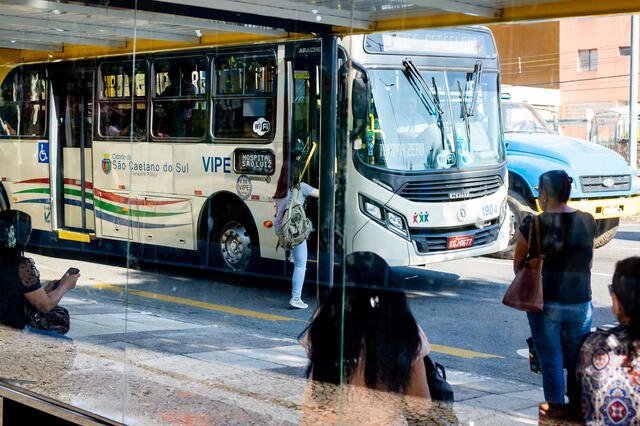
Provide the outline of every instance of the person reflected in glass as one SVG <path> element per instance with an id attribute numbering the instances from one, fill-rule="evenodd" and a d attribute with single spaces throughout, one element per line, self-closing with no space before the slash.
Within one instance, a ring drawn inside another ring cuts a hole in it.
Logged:
<path id="1" fill-rule="evenodd" d="M 302 424 L 405 425 L 409 421 L 425 424 L 431 402 L 423 359 L 430 351 L 428 340 L 409 309 L 407 299 L 387 263 L 377 254 L 365 252 L 357 252 L 346 256 L 346 273 L 344 287 L 337 284 L 332 288 L 326 300 L 318 309 L 301 342 L 306 349 L 309 360 L 307 371 L 308 383 L 303 404 Z"/>
<path id="2" fill-rule="evenodd" d="M 543 378 L 543 387 L 546 403 L 540 406 L 542 417 L 571 416 L 580 411 L 580 390 L 575 375 L 578 352 L 582 339 L 590 331 L 592 319 L 591 288 L 591 268 L 594 248 L 595 222 L 591 215 L 571 208 L 566 204 L 570 195 L 572 180 L 563 170 L 552 170 L 541 175 L 538 188 L 538 201 L 543 213 L 538 216 L 539 234 L 534 227 L 530 234 L 533 216 L 526 217 L 517 232 L 517 240 L 514 255 L 514 269 L 517 273 L 524 266 L 527 256 L 538 257 L 537 248 L 539 238 L 543 261 L 542 274 L 544 303 L 543 312 L 527 313 L 528 321 L 539 359 Z M 565 406 L 565 380 L 563 368 L 567 370 L 567 391 L 570 403 Z"/>
<path id="3" fill-rule="evenodd" d="M 54 309 L 66 293 L 75 287 L 80 274 L 73 274 L 65 273 L 60 280 L 52 281 L 42 287 L 38 270 L 33 259 L 24 256 L 24 250 L 31 232 L 31 219 L 28 214 L 14 210 L 5 210 L 0 212 L 0 323 L 4 325 L 18 329 L 23 329 L 28 323 L 27 308 L 34 308 L 41 313 L 47 313 Z"/>
<path id="4" fill-rule="evenodd" d="M 612 282 L 609 289 L 612 300 L 612 310 L 621 325 L 608 330 L 599 330 L 589 335 L 585 340 L 581 348 L 580 362 L 577 375 L 582 388 L 582 407 L 585 423 L 589 425 L 619 425 L 636 424 L 640 418 L 640 399 L 638 395 L 640 391 L 640 257 L 635 256 L 617 262 Z"/>
<path id="5" fill-rule="evenodd" d="M 280 176 L 277 184 L 276 191 L 273 197 L 275 201 L 275 210 L 274 230 L 276 235 L 280 235 L 282 221 L 290 199 L 294 185 L 298 186 L 298 201 L 303 205 L 307 197 L 319 198 L 319 190 L 303 182 L 299 182 L 300 168 L 294 165 L 294 174 L 290 173 L 290 161 L 285 161 L 282 166 Z M 294 270 L 292 280 L 292 290 L 289 305 L 295 308 L 302 309 L 306 309 L 308 306 L 301 298 L 304 281 L 306 273 L 306 268 L 308 256 L 307 242 L 306 240 L 293 248 L 287 258 L 294 263 Z"/>

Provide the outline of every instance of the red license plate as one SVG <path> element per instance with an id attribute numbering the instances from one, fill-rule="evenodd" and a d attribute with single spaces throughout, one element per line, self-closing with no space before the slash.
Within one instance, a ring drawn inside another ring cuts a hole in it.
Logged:
<path id="1" fill-rule="evenodd" d="M 462 236 L 454 236 L 448 238 L 447 249 L 455 249 L 469 247 L 473 246 L 474 240 L 475 235 L 466 235 Z"/>

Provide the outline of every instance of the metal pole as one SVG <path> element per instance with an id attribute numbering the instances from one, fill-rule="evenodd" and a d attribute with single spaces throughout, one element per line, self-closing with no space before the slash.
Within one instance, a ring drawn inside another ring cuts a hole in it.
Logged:
<path id="1" fill-rule="evenodd" d="M 638 125 L 638 84 L 639 62 L 640 44 L 639 21 L 639 15 L 632 15 L 631 20 L 631 42 L 630 89 L 629 112 L 629 138 L 628 143 L 629 155 L 628 157 L 630 166 L 634 169 L 637 169 L 637 147 Z"/>
<path id="2" fill-rule="evenodd" d="M 334 247 L 334 221 L 335 193 L 334 184 L 336 149 L 337 92 L 337 38 L 332 35 L 322 35 L 321 40 L 321 110 L 319 163 L 320 177 L 320 191 L 318 220 L 319 224 L 317 278 L 317 298 L 318 304 L 322 301 L 333 283 Z"/>

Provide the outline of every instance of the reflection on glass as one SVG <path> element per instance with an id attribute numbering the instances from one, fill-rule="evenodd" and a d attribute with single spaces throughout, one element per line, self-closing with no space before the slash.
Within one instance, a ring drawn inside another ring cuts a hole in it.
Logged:
<path id="1" fill-rule="evenodd" d="M 406 424 L 406 417 L 423 422 L 429 413 L 430 397 L 423 359 L 431 350 L 425 335 L 412 314 L 398 280 L 383 259 L 372 253 L 357 252 L 347 256 L 345 285 L 334 287 L 325 302 L 319 307 L 302 341 L 310 360 L 307 372 L 310 381 L 305 395 L 302 424 L 335 424 L 339 422 L 346 424 Z"/>

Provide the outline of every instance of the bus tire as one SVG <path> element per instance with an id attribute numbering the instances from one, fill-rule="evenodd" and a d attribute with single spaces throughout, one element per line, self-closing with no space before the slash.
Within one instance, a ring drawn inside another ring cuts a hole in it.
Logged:
<path id="1" fill-rule="evenodd" d="M 1 184 L 0 187 L 0 211 L 9 210 L 10 206 L 6 192 L 3 186 Z"/>
<path id="2" fill-rule="evenodd" d="M 509 212 L 511 216 L 510 225 L 510 238 L 508 247 L 504 251 L 496 253 L 492 256 L 497 258 L 506 259 L 513 259 L 513 255 L 515 250 L 516 240 L 516 231 L 521 226 L 522 222 L 527 216 L 536 214 L 526 201 L 524 197 L 518 193 L 509 190 L 507 201 Z"/>
<path id="3" fill-rule="evenodd" d="M 232 215 L 220 216 L 214 219 L 214 224 L 211 237 L 211 246 L 212 264 L 227 271 L 234 272 L 245 272 L 252 271 L 258 262 L 259 256 L 259 247 L 257 233 L 253 222 L 246 213 L 238 215 L 235 219 Z"/>
<path id="4" fill-rule="evenodd" d="M 596 220 L 596 237 L 594 243 L 595 248 L 599 248 L 604 246 L 613 240 L 617 232 L 619 224 L 619 218 L 614 218 L 610 219 L 600 219 Z"/>

